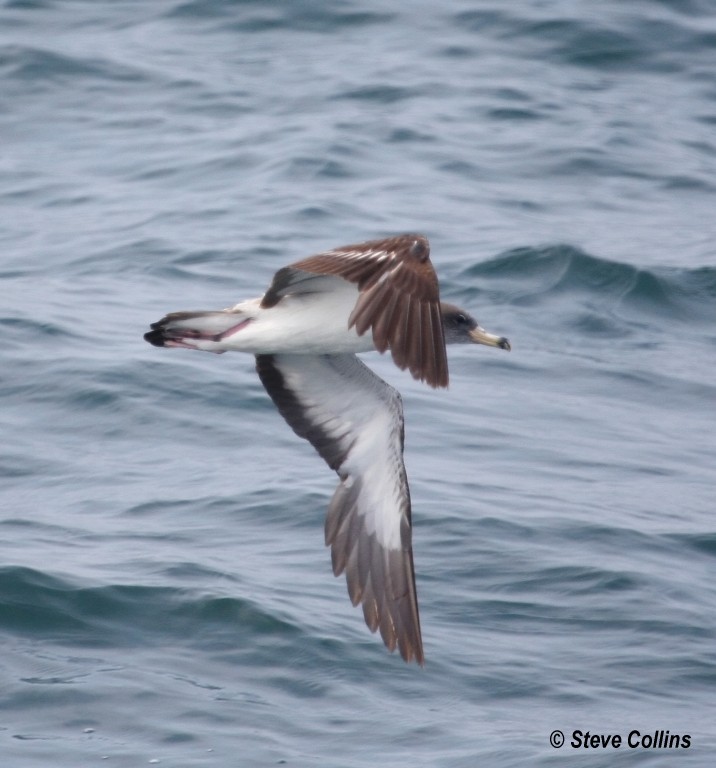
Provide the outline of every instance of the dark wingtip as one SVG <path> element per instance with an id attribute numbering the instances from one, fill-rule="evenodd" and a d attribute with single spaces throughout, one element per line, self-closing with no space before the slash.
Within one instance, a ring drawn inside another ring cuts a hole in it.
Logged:
<path id="1" fill-rule="evenodd" d="M 165 344 L 165 340 L 164 335 L 161 329 L 156 328 L 144 334 L 144 340 L 156 347 L 163 347 Z"/>
<path id="2" fill-rule="evenodd" d="M 414 379 L 425 382 L 430 387 L 435 389 L 444 388 L 448 388 L 449 384 L 449 374 L 447 369 L 444 369 L 436 371 L 427 371 L 420 369 L 410 369 Z"/>

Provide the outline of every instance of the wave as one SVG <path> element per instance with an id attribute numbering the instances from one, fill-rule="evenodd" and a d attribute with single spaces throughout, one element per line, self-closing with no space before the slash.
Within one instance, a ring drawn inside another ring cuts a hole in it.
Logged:
<path id="1" fill-rule="evenodd" d="M 458 276 L 461 283 L 466 278 L 483 277 L 490 278 L 490 292 L 499 291 L 502 300 L 508 303 L 523 305 L 549 304 L 563 298 L 590 302 L 594 306 L 632 315 L 658 316 L 681 320 L 716 321 L 716 267 L 684 268 L 669 267 L 647 268 L 596 257 L 570 245 L 561 244 L 547 247 L 521 247 L 506 252 L 488 261 L 469 267 Z"/>
<path id="2" fill-rule="evenodd" d="M 58 576 L 25 567 L 8 566 L 0 568 L 0 630 L 28 637 L 36 636 L 77 645 L 97 647 L 145 645 L 166 641 L 168 637 L 199 641 L 210 634 L 213 643 L 221 643 L 222 639 L 233 646 L 248 642 L 248 637 L 285 636 L 299 632 L 298 628 L 275 613 L 245 598 L 201 593 L 196 590 L 165 586 L 110 584 L 98 586 L 86 586 Z"/>
<path id="3" fill-rule="evenodd" d="M 452 16 L 455 27 L 483 33 L 488 30 L 493 37 L 511 40 L 513 46 L 518 39 L 523 54 L 549 58 L 559 64 L 603 70 L 621 70 L 671 72 L 681 70 L 686 60 L 698 55 L 709 56 L 716 44 L 716 35 L 702 24 L 694 23 L 695 18 L 709 19 L 711 13 L 705 5 L 673 2 L 673 12 L 667 15 L 656 8 L 642 8 L 639 13 L 625 13 L 610 19 L 565 14 L 551 15 L 549 11 L 525 14 L 524 10 L 484 8 L 461 11 Z"/>
<path id="4" fill-rule="evenodd" d="M 189 0 L 189 2 L 180 3 L 167 12 L 167 18 L 187 18 L 195 20 L 220 20 L 223 29 L 228 29 L 258 33 L 280 29 L 292 31 L 310 31 L 331 33 L 347 28 L 361 27 L 388 23 L 393 20 L 394 15 L 385 11 L 354 10 L 350 8 L 342 8 L 330 3 L 307 3 L 290 0 L 282 0 L 268 4 L 258 2 L 238 3 L 228 0 Z"/>
<path id="5" fill-rule="evenodd" d="M 61 81 L 87 78 L 105 81 L 138 82 L 146 78 L 138 69 L 113 60 L 95 57 L 90 58 L 74 56 L 43 48 L 15 45 L 3 47 L 0 57 L 0 71 L 7 80 L 15 80 L 25 83 L 29 82 L 51 84 Z"/>

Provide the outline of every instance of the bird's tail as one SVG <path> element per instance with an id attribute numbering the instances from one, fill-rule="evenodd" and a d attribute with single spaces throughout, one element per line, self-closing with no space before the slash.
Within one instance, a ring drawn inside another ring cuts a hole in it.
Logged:
<path id="1" fill-rule="evenodd" d="M 219 353 L 226 351 L 227 347 L 225 340 L 242 329 L 252 321 L 242 312 L 231 310 L 218 311 L 174 312 L 167 315 L 157 322 L 151 324 L 151 330 L 144 335 L 144 339 L 152 345 L 160 347 L 181 347 Z"/>

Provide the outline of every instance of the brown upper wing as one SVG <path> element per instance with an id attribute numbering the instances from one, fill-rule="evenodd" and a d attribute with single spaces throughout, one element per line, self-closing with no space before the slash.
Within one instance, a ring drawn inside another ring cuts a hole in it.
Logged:
<path id="1" fill-rule="evenodd" d="M 357 285 L 359 295 L 348 322 L 361 335 L 371 329 L 375 346 L 381 353 L 389 349 L 396 364 L 402 369 L 408 368 L 414 377 L 434 387 L 445 387 L 448 383 L 448 370 L 437 276 L 430 260 L 428 239 L 421 235 L 408 234 L 341 247 L 306 258 L 278 271 L 262 302 L 263 307 L 272 307 L 286 294 L 301 291 L 301 284 L 309 274 L 339 277 Z"/>

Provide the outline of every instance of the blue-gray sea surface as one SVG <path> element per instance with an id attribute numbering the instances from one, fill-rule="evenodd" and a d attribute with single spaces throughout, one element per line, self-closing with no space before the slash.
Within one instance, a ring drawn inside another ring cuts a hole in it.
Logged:
<path id="1" fill-rule="evenodd" d="M 415 2 L 168 0 L 5 0 L 0 3 L 0 704 L 0 762 L 4 768 L 171 766 L 504 766 L 713 765 L 716 740 L 716 6 L 709 0 L 556 0 Z M 343 579 L 333 578 L 321 526 L 337 478 L 278 415 L 256 377 L 251 356 L 154 349 L 141 340 L 148 324 L 173 309 L 221 308 L 262 293 L 277 268 L 322 249 L 408 230 L 428 234 L 444 298 L 466 305 L 487 329 L 510 337 L 514 351 L 452 348 L 450 390 L 431 391 L 375 353 L 364 359 L 403 394 L 418 588 L 427 663 L 423 670 L 388 653 L 348 600 Z M 627 745 L 633 730 L 681 736 L 678 749 Z M 622 747 L 572 747 L 574 730 L 622 736 Z M 561 750 L 549 745 L 550 732 L 566 734 Z"/>

